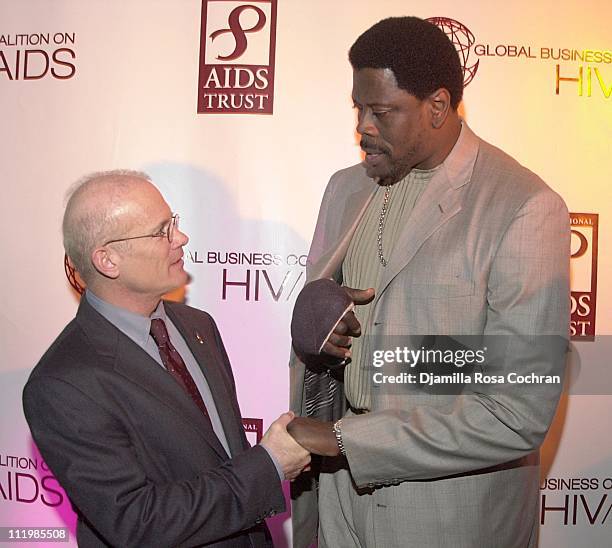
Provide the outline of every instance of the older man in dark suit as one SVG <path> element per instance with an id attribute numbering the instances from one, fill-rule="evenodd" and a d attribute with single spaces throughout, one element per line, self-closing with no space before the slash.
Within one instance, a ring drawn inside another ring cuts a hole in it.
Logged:
<path id="1" fill-rule="evenodd" d="M 24 390 L 24 406 L 27 420 L 40 451 L 74 504 L 79 515 L 77 534 L 79 546 L 267 546 L 272 544 L 263 519 L 286 509 L 280 480 L 294 478 L 309 462 L 309 454 L 288 435 L 286 428 L 293 415 L 287 412 L 274 422 L 258 446 L 250 448 L 243 430 L 231 368 L 218 329 L 209 314 L 184 305 L 162 301 L 163 295 L 187 282 L 182 249 L 188 240 L 161 194 L 144 173 L 113 171 L 86 177 L 71 194 L 66 208 L 63 225 L 65 250 L 88 285 L 74 320 L 66 327 L 35 368 Z"/>

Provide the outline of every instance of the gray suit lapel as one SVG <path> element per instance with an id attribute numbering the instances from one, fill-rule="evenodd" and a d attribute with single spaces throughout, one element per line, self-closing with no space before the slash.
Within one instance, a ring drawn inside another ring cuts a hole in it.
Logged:
<path id="1" fill-rule="evenodd" d="M 383 277 L 378 292 L 378 299 L 391 282 L 412 259 L 424 242 L 437 230 L 461 210 L 460 193 L 449 187 L 445 174 L 436 173 L 430 182 L 415 206 L 406 224 L 402 229 L 394 247 L 388 266 L 383 272 Z"/>
<path id="2" fill-rule="evenodd" d="M 321 278 L 335 278 L 349 247 L 351 240 L 360 220 L 365 212 L 377 189 L 377 183 L 364 175 L 357 181 L 346 181 L 346 185 L 356 185 L 361 188 L 347 196 L 340 226 L 338 237 L 328 242 L 325 251 L 308 270 L 308 281 Z"/>
<path id="3" fill-rule="evenodd" d="M 424 242 L 461 210 L 465 187 L 470 180 L 478 151 L 478 139 L 463 122 L 461 133 L 453 149 L 441 167 L 434 175 L 416 204 L 406 224 L 401 230 L 388 265 L 384 272 L 375 301 L 379 299 L 394 278 L 408 265 Z"/>

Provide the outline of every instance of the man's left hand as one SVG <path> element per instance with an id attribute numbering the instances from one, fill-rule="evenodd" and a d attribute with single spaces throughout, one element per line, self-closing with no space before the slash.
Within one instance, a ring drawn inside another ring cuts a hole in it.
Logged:
<path id="1" fill-rule="evenodd" d="M 338 456 L 340 452 L 334 432 L 333 431 L 333 422 L 323 422 L 313 419 L 305 417 L 296 417 L 287 425 L 287 430 L 301 446 L 312 453 L 325 456 Z"/>

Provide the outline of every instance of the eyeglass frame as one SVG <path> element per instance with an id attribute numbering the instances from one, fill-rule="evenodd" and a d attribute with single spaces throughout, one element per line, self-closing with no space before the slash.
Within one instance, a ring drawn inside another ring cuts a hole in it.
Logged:
<path id="1" fill-rule="evenodd" d="M 174 238 L 175 231 L 178 227 L 180 217 L 178 213 L 176 213 L 171 216 L 166 229 L 163 228 L 155 234 L 151 234 L 138 236 L 115 239 L 109 240 L 102 245 L 104 246 L 114 243 L 138 239 L 149 238 L 157 238 L 166 237 L 170 244 Z"/>

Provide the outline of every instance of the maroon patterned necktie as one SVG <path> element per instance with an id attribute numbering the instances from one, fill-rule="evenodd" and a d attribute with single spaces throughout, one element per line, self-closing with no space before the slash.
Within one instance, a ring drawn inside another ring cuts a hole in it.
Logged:
<path id="1" fill-rule="evenodd" d="M 205 416 L 209 418 L 208 411 L 197 387 L 182 358 L 170 341 L 166 326 L 163 320 L 155 318 L 151 320 L 150 334 L 158 347 L 162 362 L 166 369 L 183 388 L 200 409 Z"/>

